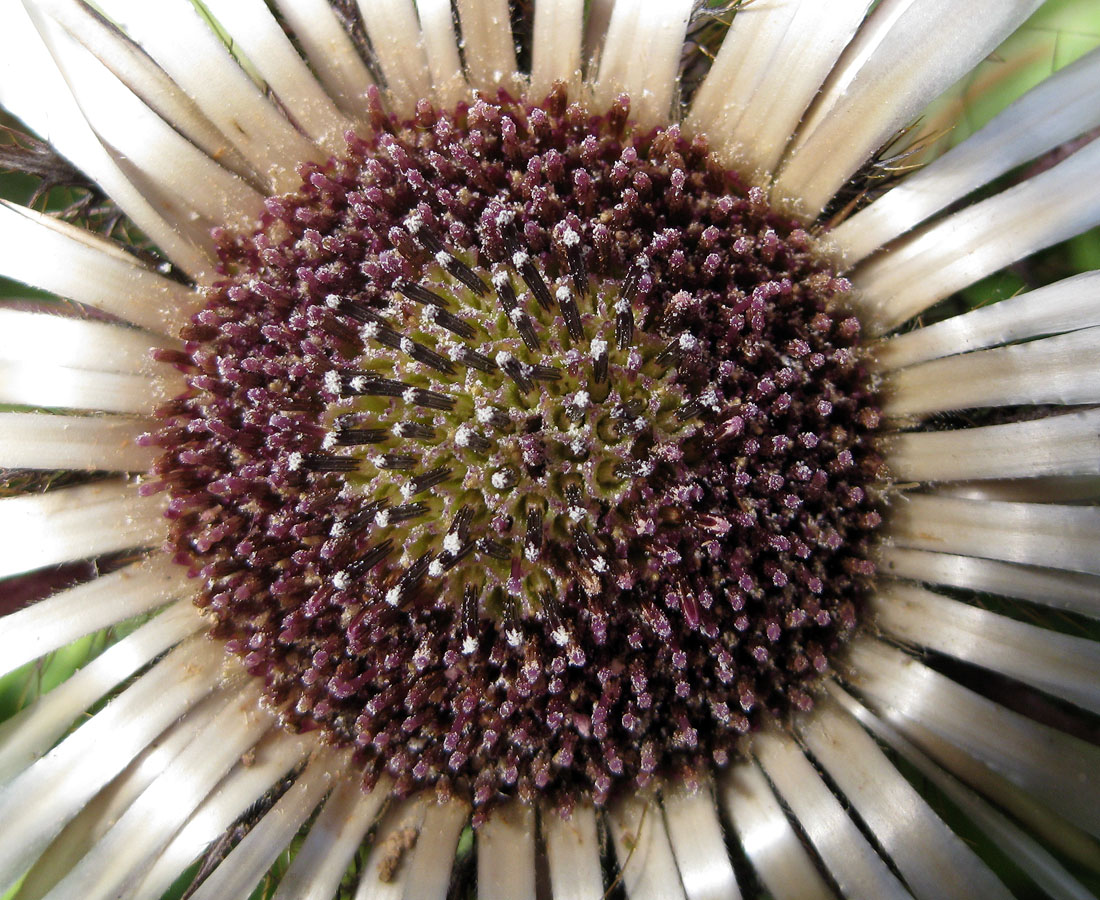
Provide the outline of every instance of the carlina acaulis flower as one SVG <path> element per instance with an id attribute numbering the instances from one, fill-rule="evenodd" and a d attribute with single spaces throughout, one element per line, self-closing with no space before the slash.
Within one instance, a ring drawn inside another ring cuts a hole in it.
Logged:
<path id="1" fill-rule="evenodd" d="M 715 3 L 638 0 L 203 0 L 0 0 L 0 102 L 50 143 L 20 133 L 3 157 L 38 177 L 49 213 L 0 204 L 0 273 L 73 302 L 61 312 L 37 301 L 0 310 L 0 461 L 9 470 L 0 509 L 0 583 L 11 598 L 0 631 L 0 671 L 7 673 L 104 628 L 101 653 L 0 728 L 0 889 L 16 900 L 158 900 L 180 879 L 194 898 L 372 898 L 520 900 L 1087 897 L 1100 869 L 1098 690 L 1100 406 L 1100 272 L 1084 272 L 954 316 L 941 299 L 1100 222 L 1099 50 L 1060 70 L 949 152 L 925 154 L 916 117 L 1043 5 L 1032 0 L 922 0 Z M 56 185 L 78 186 L 77 202 L 55 210 Z"/>
<path id="2" fill-rule="evenodd" d="M 772 211 L 761 188 L 748 188 L 677 128 L 634 130 L 627 96 L 596 117 L 557 85 L 538 103 L 482 99 L 442 113 L 423 100 L 410 122 L 389 118 L 373 95 L 371 140 L 352 136 L 347 153 L 305 170 L 300 191 L 268 200 L 257 232 L 218 235 L 226 275 L 182 335 L 188 347 L 160 355 L 189 372 L 189 390 L 157 411 L 165 423 L 152 441 L 164 451 L 143 491 L 166 488 L 175 558 L 200 579 L 198 605 L 210 614 L 212 632 L 259 677 L 287 725 L 322 728 L 333 741 L 353 747 L 369 788 L 386 772 L 402 794 L 427 786 L 472 799 L 476 810 L 516 793 L 530 804 L 543 792 L 570 809 L 580 794 L 604 805 L 616 785 L 645 786 L 659 769 L 726 765 L 761 720 L 812 706 L 811 686 L 855 627 L 871 574 L 870 535 L 881 519 L 873 500 L 883 465 L 870 440 L 880 417 L 858 345 L 859 323 L 843 306 L 848 283 L 834 275 L 803 228 Z"/>

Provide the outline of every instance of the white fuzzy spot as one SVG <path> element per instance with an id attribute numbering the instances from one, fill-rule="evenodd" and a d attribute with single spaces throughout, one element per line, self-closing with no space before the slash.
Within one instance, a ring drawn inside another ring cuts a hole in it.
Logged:
<path id="1" fill-rule="evenodd" d="M 567 629 L 562 625 L 560 625 L 550 634 L 555 643 L 561 646 L 566 646 L 570 641 L 570 635 Z"/>
<path id="2" fill-rule="evenodd" d="M 336 436 L 334 432 L 329 432 L 324 437 L 321 445 L 323 450 L 330 450 L 336 446 Z"/>
<path id="3" fill-rule="evenodd" d="M 461 549 L 461 539 L 457 533 L 452 532 L 447 534 L 442 541 L 444 551 L 452 555 L 457 555 Z"/>
<path id="4" fill-rule="evenodd" d="M 445 251 L 441 250 L 435 254 L 435 260 L 438 265 L 442 267 L 446 267 L 450 263 L 451 259 L 450 255 Z"/>
<path id="5" fill-rule="evenodd" d="M 328 370 L 324 376 L 324 387 L 327 392 L 334 395 L 339 395 L 341 392 L 340 378 L 338 374 L 335 370 Z"/>
<path id="6" fill-rule="evenodd" d="M 605 573 L 608 569 L 607 561 L 602 557 L 596 557 L 592 562 L 593 569 L 598 573 Z"/>
<path id="7" fill-rule="evenodd" d="M 444 574 L 444 568 L 442 564 L 439 560 L 434 560 L 429 564 L 428 573 L 431 577 L 438 578 Z"/>
<path id="8" fill-rule="evenodd" d="M 341 304 L 342 300 L 340 296 L 335 294 L 328 294 L 325 299 L 326 306 L 331 309 L 338 309 Z"/>
<path id="9" fill-rule="evenodd" d="M 519 647 L 522 642 L 522 633 L 517 629 L 508 629 L 505 634 L 510 645 L 514 647 Z"/>
<path id="10" fill-rule="evenodd" d="M 410 500 L 415 494 L 415 488 L 412 482 L 407 482 L 401 486 L 400 492 L 404 500 Z"/>
<path id="11" fill-rule="evenodd" d="M 415 346 L 414 342 L 410 339 L 406 337 L 402 337 L 400 341 L 400 347 L 403 352 L 410 355 L 413 353 Z"/>
<path id="12" fill-rule="evenodd" d="M 595 361 L 606 355 L 608 350 L 608 345 L 605 340 L 598 338 L 593 338 L 590 345 L 591 356 Z"/>
<path id="13" fill-rule="evenodd" d="M 492 485 L 499 490 L 503 490 L 508 487 L 509 481 L 507 474 L 501 470 L 492 475 L 491 480 Z"/>
<path id="14" fill-rule="evenodd" d="M 567 226 L 563 230 L 561 234 L 561 240 L 564 245 L 571 248 L 579 243 L 580 239 L 579 235 L 572 228 Z"/>
<path id="15" fill-rule="evenodd" d="M 395 586 L 386 593 L 385 598 L 386 603 L 395 607 L 399 605 L 402 593 L 399 587 Z"/>
<path id="16" fill-rule="evenodd" d="M 472 430 L 467 425 L 462 425 L 455 431 L 455 443 L 459 446 L 464 448 L 469 446 L 472 434 Z"/>
<path id="17" fill-rule="evenodd" d="M 417 398 L 417 392 L 415 388 L 409 388 L 403 392 L 402 397 L 405 403 L 414 404 Z"/>
<path id="18" fill-rule="evenodd" d="M 405 228 L 413 235 L 417 234 L 423 225 L 423 219 L 419 212 L 411 212 L 405 221 Z"/>
<path id="19" fill-rule="evenodd" d="M 515 252 L 512 257 L 513 264 L 517 269 L 525 265 L 529 262 L 530 258 L 529 254 L 526 252 L 521 250 Z"/>
<path id="20" fill-rule="evenodd" d="M 381 510 L 375 514 L 374 519 L 375 523 L 380 527 L 386 527 L 389 525 L 390 517 L 390 510 Z"/>
<path id="21" fill-rule="evenodd" d="M 506 351 L 501 351 L 497 353 L 495 360 L 496 364 L 502 368 L 506 365 L 511 362 L 513 358 L 512 354 Z"/>
<path id="22" fill-rule="evenodd" d="M 462 651 L 465 655 L 469 655 L 475 652 L 478 648 L 477 639 L 471 636 L 467 636 L 463 639 L 462 646 Z"/>
<path id="23" fill-rule="evenodd" d="M 679 345 L 681 349 L 687 350 L 691 350 L 695 348 L 697 344 L 696 338 L 692 335 L 685 332 L 679 336 Z"/>
<path id="24" fill-rule="evenodd" d="M 361 336 L 366 339 L 372 339 L 377 337 L 381 329 L 379 323 L 371 321 L 363 325 L 360 331 Z"/>
<path id="25" fill-rule="evenodd" d="M 510 279 L 507 273 L 503 271 L 500 271 L 491 276 L 491 281 L 493 285 L 498 291 L 508 284 Z"/>
<path id="26" fill-rule="evenodd" d="M 336 589 L 341 591 L 346 590 L 350 585 L 351 581 L 347 571 L 341 571 L 336 573 L 333 579 L 333 584 Z"/>
<path id="27" fill-rule="evenodd" d="M 572 405 L 580 409 L 586 409 L 590 402 L 590 396 L 587 391 L 581 390 L 574 395 Z"/>
<path id="28" fill-rule="evenodd" d="M 289 454 L 287 463 L 289 471 L 298 471 L 302 466 L 304 459 L 302 453 L 296 451 Z"/>
<path id="29" fill-rule="evenodd" d="M 586 510 L 584 507 L 574 506 L 569 508 L 569 516 L 575 523 L 586 517 Z"/>
<path id="30" fill-rule="evenodd" d="M 568 288 L 563 285 L 558 287 L 556 290 L 555 295 L 559 303 L 564 303 L 570 299 L 570 292 Z"/>
<path id="31" fill-rule="evenodd" d="M 525 547 L 524 556 L 530 562 L 535 562 L 539 559 L 540 555 L 539 549 L 534 544 L 530 544 Z"/>
<path id="32" fill-rule="evenodd" d="M 350 380 L 350 386 L 353 391 L 360 392 L 366 389 L 368 382 L 367 377 L 361 376 L 357 376 Z"/>
<path id="33" fill-rule="evenodd" d="M 330 536 L 337 539 L 341 538 L 346 532 L 346 523 L 342 520 L 335 520 L 330 529 Z"/>
<path id="34" fill-rule="evenodd" d="M 475 416 L 478 422 L 482 424 L 488 424 L 493 417 L 493 409 L 486 405 L 477 405 L 475 408 Z"/>

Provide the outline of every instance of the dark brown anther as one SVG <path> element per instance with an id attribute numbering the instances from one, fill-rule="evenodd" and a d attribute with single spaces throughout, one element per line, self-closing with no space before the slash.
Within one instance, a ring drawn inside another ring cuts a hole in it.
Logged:
<path id="1" fill-rule="evenodd" d="M 381 443 L 389 437 L 389 431 L 384 428 L 373 428 L 361 429 L 352 428 L 348 429 L 338 429 L 334 434 L 336 446 L 352 446 Z"/>
<path id="2" fill-rule="evenodd" d="M 418 494 L 447 480 L 451 473 L 450 468 L 438 467 L 414 478 L 410 482 L 413 494 Z"/>
<path id="3" fill-rule="evenodd" d="M 360 466 L 360 460 L 353 457 L 338 457 L 320 453 L 310 453 L 303 456 L 301 462 L 301 467 L 306 470 L 319 473 L 347 473 L 356 471 Z"/>
<path id="4" fill-rule="evenodd" d="M 489 374 L 497 370 L 496 364 L 489 358 L 482 354 L 467 347 L 463 347 L 461 353 L 461 361 L 466 365 L 479 371 Z"/>
<path id="5" fill-rule="evenodd" d="M 445 298 L 436 293 L 417 284 L 400 278 L 394 285 L 395 290 L 416 302 L 426 305 L 431 305 L 439 307 L 446 307 L 450 304 Z"/>
<path id="6" fill-rule="evenodd" d="M 556 298 L 570 338 L 575 342 L 583 341 L 584 335 L 580 315 L 576 303 L 568 289 L 563 286 L 556 291 Z"/>

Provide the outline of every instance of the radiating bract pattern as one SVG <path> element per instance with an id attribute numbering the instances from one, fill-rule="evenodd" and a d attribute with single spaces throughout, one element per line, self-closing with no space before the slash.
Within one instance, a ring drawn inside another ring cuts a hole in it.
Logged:
<path id="1" fill-rule="evenodd" d="M 0 104 L 26 128 L 2 157 L 42 183 L 27 207 L 0 200 L 0 274 L 36 292 L 0 305 L 0 676 L 31 700 L 0 725 L 0 893 L 15 898 L 289 898 L 654 898 L 1089 898 L 1100 884 L 1100 511 L 1100 271 L 1045 273 L 1034 256 L 1100 224 L 1100 49 L 1063 66 L 946 153 L 923 153 L 922 111 L 987 59 L 1044 4 L 1034 0 L 944 0 L 774 0 L 705 5 L 689 0 L 203 0 L 0 0 Z M 87 663 L 45 691 L 33 685 L 53 655 L 92 646 Z M 993 303 L 975 286 L 1013 266 L 1026 289 Z M 75 202 L 60 208 L 58 186 L 77 185 Z"/>

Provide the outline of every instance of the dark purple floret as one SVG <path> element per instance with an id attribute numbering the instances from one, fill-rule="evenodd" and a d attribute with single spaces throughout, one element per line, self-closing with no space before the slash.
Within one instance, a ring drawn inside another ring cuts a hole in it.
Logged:
<path id="1" fill-rule="evenodd" d="M 422 103 L 413 122 L 395 122 L 375 107 L 371 137 L 350 136 L 346 155 L 305 169 L 298 193 L 272 198 L 254 232 L 218 234 L 224 277 L 185 333 L 191 390 L 162 410 L 156 483 L 169 490 L 172 543 L 178 560 L 203 581 L 199 601 L 216 635 L 263 683 L 286 724 L 352 747 L 367 784 L 388 772 L 402 793 L 427 785 L 468 796 L 482 811 L 503 796 L 606 799 L 618 785 L 644 784 L 660 771 L 724 764 L 741 753 L 741 738 L 769 719 L 813 706 L 814 685 L 858 623 L 873 570 L 869 547 L 880 518 L 875 488 L 883 465 L 871 447 L 879 416 L 858 345 L 860 324 L 843 309 L 847 284 L 832 272 L 809 235 L 677 131 L 636 132 L 625 97 L 607 116 L 595 117 L 557 91 L 537 105 L 502 97 L 444 113 Z"/>

